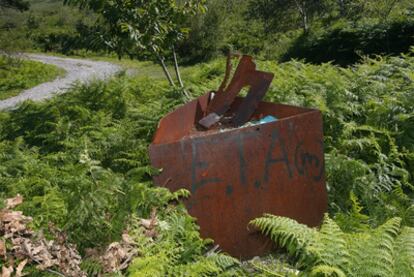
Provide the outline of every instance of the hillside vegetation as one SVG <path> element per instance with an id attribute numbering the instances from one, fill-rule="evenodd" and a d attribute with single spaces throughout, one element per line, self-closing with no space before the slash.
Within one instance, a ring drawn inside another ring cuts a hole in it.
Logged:
<path id="1" fill-rule="evenodd" d="M 22 12 L 10 9 L 0 10 L 0 49 L 4 50 L 13 51 L 19 50 L 24 51 L 32 50 L 55 51 L 64 52 L 69 49 L 77 49 L 77 46 L 80 42 L 75 43 L 75 40 L 82 40 L 78 31 L 82 29 L 85 24 L 91 24 L 94 20 L 94 15 L 77 9 L 65 6 L 62 1 L 56 0 L 29 0 L 30 8 L 29 10 Z"/>
<path id="2" fill-rule="evenodd" d="M 274 265 L 281 272 L 296 274 L 313 271 L 331 276 L 333 264 L 346 273 L 343 262 L 335 260 L 348 253 L 340 247 L 334 249 L 339 255 L 316 263 L 296 255 L 286 259 L 281 257 L 265 262 L 255 260 L 241 265 L 230 257 L 208 253 L 208 242 L 200 239 L 197 226 L 176 199 L 187 196 L 187 191 L 172 193 L 164 188 L 154 187 L 150 180 L 154 172 L 149 165 L 147 149 L 159 119 L 184 101 L 179 90 L 168 88 L 164 82 L 146 78 L 119 76 L 106 83 L 100 82 L 75 87 L 68 93 L 44 103 L 26 103 L 14 111 L 0 114 L 0 131 L 0 193 L 3 198 L 21 194 L 25 200 L 20 207 L 24 214 L 34 216 L 33 226 L 47 233 L 50 222 L 65 232 L 69 241 L 75 244 L 83 256 L 82 268 L 92 275 L 106 270 L 95 253 L 101 253 L 109 243 L 120 240 L 124 229 L 136 235 L 140 243 L 132 264 L 123 274 L 135 276 L 212 276 L 266 275 L 266 267 Z M 282 64 L 271 62 L 260 63 L 260 68 L 274 72 L 276 76 L 266 100 L 317 108 L 323 111 L 329 196 L 330 203 L 329 213 L 336 223 L 331 228 L 357 236 L 369 236 L 377 227 L 396 238 L 399 233 L 399 226 L 414 226 L 414 210 L 412 206 L 414 153 L 414 112 L 413 108 L 414 58 L 404 57 L 369 59 L 354 68 L 344 69 L 328 64 L 310 65 L 294 61 Z M 187 68 L 186 81 L 194 96 L 216 87 L 221 80 L 224 64 L 221 60 Z M 145 235 L 141 219 L 157 218 L 157 224 L 152 235 Z M 357 255 L 364 255 L 365 246 L 358 246 L 358 239 L 348 239 L 347 243 Z M 304 227 L 298 228 L 291 224 L 283 235 L 294 239 Z M 391 276 L 392 267 L 384 266 L 378 269 L 376 276 Z M 396 262 L 412 263 L 412 251 L 402 258 L 395 256 Z M 287 246 L 290 251 L 308 253 L 299 245 Z M 402 243 L 413 237 L 402 229 Z M 335 235 L 327 231 L 325 239 L 336 241 Z M 370 245 L 374 252 L 382 248 L 382 243 Z M 399 245 L 386 244 L 390 252 Z M 395 227 L 378 227 L 388 223 Z"/>
<path id="3" fill-rule="evenodd" d="M 13 110 L 0 112 L 0 266 L 4 276 L 86 276 L 315 276 L 414 277 L 414 26 L 413 22 L 414 4 L 409 0 L 309 0 L 305 1 L 259 0 L 194 0 L 190 1 L 156 0 L 113 1 L 109 0 L 67 0 L 65 5 L 59 1 L 29 0 L 30 10 L 14 11 L 4 7 L 5 0 L 0 0 L 0 49 L 5 52 L 42 51 L 114 61 L 115 57 L 124 59 L 116 62 L 129 69 L 108 80 L 73 85 L 67 93 L 40 103 L 26 102 Z M 189 215 L 181 200 L 192 196 L 188 190 L 171 191 L 153 184 L 152 177 L 160 172 L 149 165 L 148 148 L 161 117 L 190 100 L 220 86 L 226 65 L 222 54 L 230 51 L 255 55 L 260 70 L 273 72 L 275 77 L 266 96 L 267 101 L 320 109 L 323 119 L 327 188 L 329 199 L 328 210 L 320 227 L 310 228 L 292 219 L 267 214 L 252 220 L 247 228 L 255 228 L 273 241 L 278 249 L 267 256 L 241 261 L 224 253 L 209 239 L 201 239 L 196 220 Z M 0 57 L 0 100 L 59 74 L 57 69 L 32 62 Z M 181 74 L 185 85 L 180 82 L 178 63 L 186 65 Z"/>
<path id="4" fill-rule="evenodd" d="M 370 0 L 366 1 L 358 0 L 349 1 L 343 0 L 282 1 L 254 0 L 208 0 L 206 13 L 188 17 L 181 27 L 190 30 L 188 35 L 176 46 L 180 62 L 190 64 L 201 62 L 220 56 L 230 48 L 266 60 L 286 61 L 291 58 L 302 59 L 315 63 L 332 61 L 341 65 L 350 65 L 361 60 L 362 55 L 393 55 L 397 56 L 401 53 L 408 53 L 413 42 L 414 32 L 412 17 L 414 13 L 414 3 L 409 0 Z M 92 55 L 108 55 L 111 49 L 103 39 L 100 24 L 95 25 L 98 16 L 88 9 L 79 9 L 71 5 L 65 5 L 59 0 L 29 0 L 31 9 L 22 13 L 8 9 L 0 11 L 0 49 L 58 52 L 66 54 L 87 56 Z M 149 59 L 150 53 L 128 45 L 128 58 Z M 306 16 L 306 30 L 304 30 L 303 16 Z M 83 1 L 67 0 L 69 4 Z"/>

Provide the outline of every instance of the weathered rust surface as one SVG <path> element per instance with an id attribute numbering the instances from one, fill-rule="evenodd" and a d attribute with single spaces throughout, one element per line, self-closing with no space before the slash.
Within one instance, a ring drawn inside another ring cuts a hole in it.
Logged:
<path id="1" fill-rule="evenodd" d="M 210 96 L 206 94 L 171 113 L 161 120 L 150 149 L 151 162 L 154 167 L 163 168 L 162 173 L 154 178 L 155 183 L 161 186 L 165 185 L 173 191 L 182 188 L 188 189 L 193 194 L 185 203 L 191 215 L 196 217 L 203 237 L 213 239 L 226 252 L 236 257 L 247 258 L 266 253 L 271 245 L 267 239 L 252 230 L 248 230 L 249 221 L 266 213 L 290 217 L 310 226 L 319 225 L 327 208 L 327 194 L 325 184 L 322 123 L 321 113 L 316 110 L 263 102 L 259 102 L 252 118 L 260 118 L 266 115 L 274 115 L 279 121 L 254 126 L 225 130 L 216 129 L 204 131 L 196 130 L 194 126 L 205 114 Z M 239 109 L 244 99 L 238 98 L 231 104 L 230 113 Z"/>
<path id="2" fill-rule="evenodd" d="M 237 96 L 243 88 L 248 87 L 249 89 L 247 96 L 243 100 L 239 108 L 230 115 L 231 118 L 229 124 L 234 127 L 238 127 L 243 125 L 250 120 L 259 103 L 263 98 L 267 91 L 273 79 L 274 75 L 268 72 L 264 72 L 256 70 L 256 66 L 251 56 L 243 55 L 234 74 L 232 79 L 228 85 L 227 84 L 232 66 L 231 61 L 232 56 L 230 53 L 227 60 L 226 72 L 224 79 L 218 90 L 215 92 L 214 97 L 209 103 L 205 113 L 205 117 L 200 120 L 199 124 L 208 129 L 218 122 L 229 110 Z"/>

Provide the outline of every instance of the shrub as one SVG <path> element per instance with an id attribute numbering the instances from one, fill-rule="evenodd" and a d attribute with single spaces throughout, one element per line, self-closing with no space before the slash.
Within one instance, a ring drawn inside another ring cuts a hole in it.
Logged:
<path id="1" fill-rule="evenodd" d="M 355 27 L 346 27 L 342 25 L 322 33 L 310 34 L 304 34 L 296 40 L 294 44 L 281 59 L 285 61 L 292 58 L 305 60 L 312 63 L 334 62 L 336 64 L 344 66 L 353 64 L 361 60 L 361 56 L 366 55 L 370 56 L 377 55 L 399 55 L 402 53 L 408 53 L 411 46 L 414 45 L 414 21 L 410 20 L 406 21 L 395 21 L 390 23 L 368 24 Z"/>

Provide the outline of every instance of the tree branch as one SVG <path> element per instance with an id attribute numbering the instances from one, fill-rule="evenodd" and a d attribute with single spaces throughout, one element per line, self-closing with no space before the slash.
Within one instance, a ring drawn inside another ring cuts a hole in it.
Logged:
<path id="1" fill-rule="evenodd" d="M 169 82 L 169 84 L 173 87 L 175 87 L 175 84 L 171 76 L 165 63 L 164 59 L 158 52 L 155 48 L 156 47 L 152 46 L 153 53 L 155 54 L 161 65 L 163 70 L 166 77 Z"/>

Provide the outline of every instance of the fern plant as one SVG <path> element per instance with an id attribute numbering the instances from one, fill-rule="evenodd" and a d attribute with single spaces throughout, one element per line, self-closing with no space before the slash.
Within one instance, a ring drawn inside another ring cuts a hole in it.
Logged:
<path id="1" fill-rule="evenodd" d="M 414 228 L 408 227 L 401 227 L 401 218 L 392 218 L 382 225 L 375 229 L 370 229 L 364 232 L 344 233 L 334 221 L 326 215 L 320 229 L 310 228 L 291 219 L 267 214 L 262 217 L 251 221 L 251 225 L 257 228 L 263 233 L 268 236 L 280 247 L 284 248 L 294 260 L 304 276 L 399 276 L 414 276 Z"/>
<path id="2" fill-rule="evenodd" d="M 161 277 L 168 276 L 174 277 L 179 276 L 199 277 L 200 276 L 244 276 L 246 275 L 238 260 L 229 256 L 214 251 L 210 252 L 205 252 L 205 245 L 210 241 L 202 241 L 199 237 L 198 229 L 193 220 L 186 215 L 179 209 L 172 208 L 168 214 L 161 215 L 158 227 L 159 236 L 153 238 L 149 238 L 143 235 L 142 228 L 135 224 L 131 233 L 137 241 L 139 256 L 134 259 L 128 269 L 128 276 L 134 277 L 147 276 Z"/>

